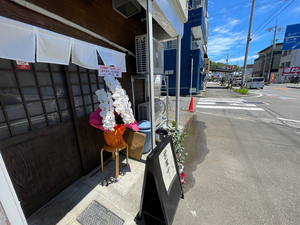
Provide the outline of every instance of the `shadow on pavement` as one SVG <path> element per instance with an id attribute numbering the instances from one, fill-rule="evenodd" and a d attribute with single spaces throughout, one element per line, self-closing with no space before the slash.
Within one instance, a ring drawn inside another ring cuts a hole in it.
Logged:
<path id="1" fill-rule="evenodd" d="M 195 119 L 198 117 L 195 117 L 193 122 L 187 127 L 189 135 L 185 140 L 184 145 L 185 148 L 188 153 L 188 155 L 185 162 L 185 178 L 186 182 L 183 186 L 183 190 L 185 194 L 186 193 L 195 185 L 195 178 L 193 177 L 193 173 L 197 168 L 198 165 L 202 163 L 205 159 L 206 155 L 209 153 L 209 149 L 207 147 L 207 141 L 206 137 L 205 130 L 207 127 L 204 122 L 198 121 Z"/>
<path id="2" fill-rule="evenodd" d="M 287 86 L 287 88 L 293 88 L 300 89 L 300 86 Z"/>
<path id="3" fill-rule="evenodd" d="M 206 87 L 206 89 L 227 89 L 226 86 L 214 87 L 208 87 L 210 86 Z"/>

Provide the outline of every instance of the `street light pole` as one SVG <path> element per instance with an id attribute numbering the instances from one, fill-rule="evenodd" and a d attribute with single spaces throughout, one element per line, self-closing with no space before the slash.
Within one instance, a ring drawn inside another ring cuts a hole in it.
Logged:
<path id="1" fill-rule="evenodd" d="M 263 53 L 256 53 L 254 54 L 259 54 L 257 55 L 262 54 L 266 57 L 265 58 L 263 70 L 263 73 L 262 74 L 264 78 L 264 74 L 266 62 L 267 58 L 267 54 Z"/>

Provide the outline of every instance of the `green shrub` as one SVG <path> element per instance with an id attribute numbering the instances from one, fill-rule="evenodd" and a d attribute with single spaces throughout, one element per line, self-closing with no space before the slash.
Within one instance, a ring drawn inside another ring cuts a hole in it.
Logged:
<path id="1" fill-rule="evenodd" d="M 248 89 L 234 89 L 235 92 L 239 92 L 241 94 L 248 94 L 249 90 L 248 92 Z"/>
<path id="2" fill-rule="evenodd" d="M 189 135 L 187 130 L 182 133 L 180 131 L 178 128 L 178 125 L 176 121 L 173 121 L 172 123 L 172 127 L 166 129 L 169 135 L 171 135 L 176 154 L 177 164 L 179 171 L 182 169 L 185 161 L 186 157 L 188 154 L 189 153 L 185 152 L 185 148 L 183 146 L 185 139 L 188 135 Z"/>

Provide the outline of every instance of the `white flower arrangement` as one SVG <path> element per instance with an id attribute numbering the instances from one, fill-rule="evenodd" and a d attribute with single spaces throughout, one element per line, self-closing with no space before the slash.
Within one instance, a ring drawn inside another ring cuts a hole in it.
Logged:
<path id="1" fill-rule="evenodd" d="M 110 90 L 106 92 L 104 89 L 98 90 L 95 93 L 98 97 L 100 104 L 99 106 L 101 110 L 100 115 L 103 119 L 102 121 L 104 129 L 112 131 L 115 131 L 114 127 L 116 126 L 116 122 L 115 113 L 116 111 L 122 118 L 124 124 L 134 124 L 135 120 L 132 110 L 130 101 L 125 91 L 120 84 L 118 80 L 115 79 L 113 75 L 108 75 L 104 77 L 107 88 Z"/>

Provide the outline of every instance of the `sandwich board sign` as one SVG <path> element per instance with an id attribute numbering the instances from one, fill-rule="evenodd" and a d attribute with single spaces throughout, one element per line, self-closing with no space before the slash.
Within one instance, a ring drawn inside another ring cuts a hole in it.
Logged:
<path id="1" fill-rule="evenodd" d="M 146 224 L 172 224 L 179 202 L 180 198 L 184 198 L 180 176 L 177 165 L 177 162 L 171 136 L 168 136 L 159 143 L 156 147 L 147 157 L 144 178 L 141 201 L 139 215 L 138 214 L 139 220 L 143 218 Z"/>

